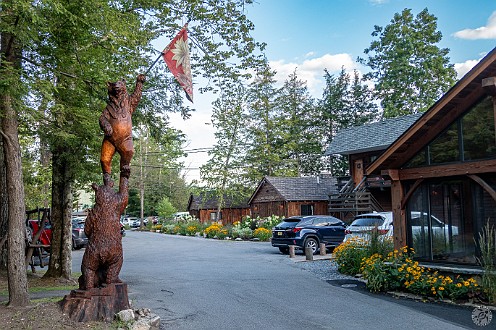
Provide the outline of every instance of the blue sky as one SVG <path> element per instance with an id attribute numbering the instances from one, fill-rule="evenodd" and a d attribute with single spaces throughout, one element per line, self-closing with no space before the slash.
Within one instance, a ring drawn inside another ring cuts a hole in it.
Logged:
<path id="1" fill-rule="evenodd" d="M 371 35 L 375 25 L 384 27 L 390 23 L 395 13 L 399 13 L 406 8 L 412 9 L 412 13 L 416 15 L 426 7 L 431 15 L 437 16 L 438 29 L 444 36 L 439 46 L 450 49 L 449 57 L 461 77 L 486 54 L 496 46 L 496 0 L 348 0 L 255 0 L 255 4 L 247 6 L 247 16 L 256 26 L 252 34 L 255 39 L 267 43 L 266 54 L 272 68 L 278 72 L 276 78 L 281 85 L 287 77 L 296 67 L 299 78 L 305 81 L 312 95 L 317 98 L 321 96 L 323 88 L 322 77 L 325 69 L 337 75 L 343 65 L 349 71 L 355 69 L 362 73 L 368 70 L 356 62 L 357 57 L 364 57 L 363 51 L 375 39 Z M 183 121 L 175 115 L 171 115 L 171 124 L 182 131 L 189 137 L 186 149 L 211 147 L 215 143 L 212 126 L 204 124 L 210 122 L 212 96 L 202 95 L 195 91 L 195 111 L 189 120 Z M 198 167 L 208 159 L 207 153 L 190 154 L 185 160 L 187 180 L 199 178 Z"/>

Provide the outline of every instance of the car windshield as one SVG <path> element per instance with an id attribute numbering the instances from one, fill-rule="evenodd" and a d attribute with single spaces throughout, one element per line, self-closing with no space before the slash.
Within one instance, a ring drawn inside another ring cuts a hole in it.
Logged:
<path id="1" fill-rule="evenodd" d="M 302 219 L 298 219 L 294 218 L 296 219 L 285 219 L 275 227 L 279 228 L 294 228 L 301 220 Z"/>
<path id="2" fill-rule="evenodd" d="M 384 219 L 376 217 L 372 217 L 364 218 L 366 217 L 362 218 L 359 218 L 353 221 L 354 222 L 350 225 L 353 226 L 380 226 L 383 224 L 384 220 Z"/>
<path id="3" fill-rule="evenodd" d="M 86 223 L 82 222 L 79 222 L 81 223 L 75 223 L 73 224 L 73 228 L 77 228 L 84 229 L 84 224 Z"/>

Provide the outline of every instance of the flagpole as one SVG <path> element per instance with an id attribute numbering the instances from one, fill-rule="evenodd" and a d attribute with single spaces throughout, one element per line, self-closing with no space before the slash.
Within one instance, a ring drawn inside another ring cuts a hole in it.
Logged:
<path id="1" fill-rule="evenodd" d="M 148 69 L 145 73 L 146 76 L 149 72 L 157 62 L 163 55 L 163 54 L 161 51 L 160 54 Z"/>

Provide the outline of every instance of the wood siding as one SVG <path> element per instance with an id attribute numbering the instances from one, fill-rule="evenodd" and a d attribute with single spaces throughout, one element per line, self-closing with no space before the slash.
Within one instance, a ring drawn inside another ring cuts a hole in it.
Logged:
<path id="1" fill-rule="evenodd" d="M 241 221 L 244 217 L 250 215 L 250 208 L 240 208 L 226 209 L 221 209 L 222 215 L 221 220 L 223 225 L 232 224 L 237 221 Z M 218 209 L 203 209 L 199 210 L 190 210 L 189 213 L 199 219 L 203 223 L 207 223 L 212 222 L 211 217 L 211 213 L 216 213 Z"/>
<path id="2" fill-rule="evenodd" d="M 294 216 L 301 215 L 301 205 L 313 205 L 313 213 L 316 215 L 327 215 L 328 205 L 328 201 L 298 201 L 292 202 L 276 201 L 271 202 L 252 202 L 251 207 L 250 205 L 252 217 L 266 217 L 274 215 L 278 216 L 289 217 Z"/>

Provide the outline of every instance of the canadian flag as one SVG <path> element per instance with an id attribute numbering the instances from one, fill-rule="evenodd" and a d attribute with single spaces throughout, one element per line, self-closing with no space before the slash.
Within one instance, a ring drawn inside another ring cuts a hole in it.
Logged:
<path id="1" fill-rule="evenodd" d="M 169 44 L 162 53 L 163 58 L 169 69 L 184 90 L 188 99 L 193 103 L 193 88 L 191 70 L 189 50 L 188 44 L 187 27 L 187 22 L 173 40 Z"/>

